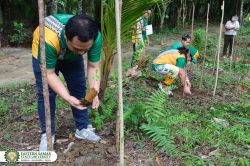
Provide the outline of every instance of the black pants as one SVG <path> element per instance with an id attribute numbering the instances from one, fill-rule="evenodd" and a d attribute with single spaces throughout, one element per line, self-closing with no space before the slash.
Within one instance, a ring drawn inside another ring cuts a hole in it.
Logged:
<path id="1" fill-rule="evenodd" d="M 133 48 L 133 53 L 137 52 L 136 51 L 136 44 L 134 42 L 132 46 Z"/>
<path id="2" fill-rule="evenodd" d="M 225 35 L 224 38 L 224 44 L 223 55 L 225 56 L 227 53 L 228 45 L 229 47 L 229 57 L 231 55 L 232 51 L 233 42 L 234 38 L 234 35 Z"/>

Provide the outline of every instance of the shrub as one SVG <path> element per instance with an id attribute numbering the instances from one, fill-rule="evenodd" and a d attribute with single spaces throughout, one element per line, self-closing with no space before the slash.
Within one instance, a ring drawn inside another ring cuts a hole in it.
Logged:
<path id="1" fill-rule="evenodd" d="M 27 35 L 24 31 L 24 23 L 20 22 L 18 22 L 14 21 L 13 24 L 13 28 L 15 33 L 11 35 L 9 35 L 10 42 L 15 43 L 17 43 L 19 45 L 23 43 L 24 43 L 25 39 L 26 39 Z"/>

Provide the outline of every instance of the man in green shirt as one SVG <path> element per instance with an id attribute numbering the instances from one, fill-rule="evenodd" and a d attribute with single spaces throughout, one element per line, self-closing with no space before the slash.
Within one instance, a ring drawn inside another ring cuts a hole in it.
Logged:
<path id="1" fill-rule="evenodd" d="M 178 49 L 184 47 L 185 47 L 185 48 L 190 50 L 190 55 L 192 58 L 192 62 L 196 63 L 197 61 L 198 56 L 199 58 L 199 51 L 195 48 L 190 46 L 191 38 L 192 37 L 188 34 L 184 34 L 182 37 L 182 41 L 180 42 L 178 42 L 172 45 L 170 49 Z"/>
<path id="2" fill-rule="evenodd" d="M 80 139 L 84 139 L 96 142 L 100 140 L 101 138 L 95 134 L 93 128 L 88 127 L 89 121 L 88 112 L 87 108 L 81 105 L 80 99 L 84 97 L 86 93 L 86 88 L 83 55 L 87 52 L 87 72 L 89 88 L 93 88 L 99 93 L 100 81 L 100 74 L 100 58 L 102 43 L 102 38 L 97 25 L 92 18 L 86 15 L 81 15 L 55 14 L 45 18 L 45 50 L 47 74 L 47 78 L 49 86 L 49 94 L 51 117 L 52 143 L 55 139 L 55 99 L 57 94 L 70 104 L 75 122 L 76 126 L 76 131 L 75 136 Z M 42 151 L 46 151 L 47 149 L 46 133 L 45 118 L 44 103 L 40 62 L 39 39 L 39 27 L 37 27 L 33 34 L 32 51 L 32 61 L 38 94 L 38 111 L 41 125 L 42 135 L 39 150 Z M 97 95 L 92 102 L 92 109 L 97 109 L 99 106 L 99 99 Z M 63 75 L 67 85 L 67 89 L 58 76 L 60 71 Z"/>

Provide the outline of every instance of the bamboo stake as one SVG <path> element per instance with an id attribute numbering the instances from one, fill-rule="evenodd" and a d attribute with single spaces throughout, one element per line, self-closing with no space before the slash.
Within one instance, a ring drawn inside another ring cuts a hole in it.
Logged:
<path id="1" fill-rule="evenodd" d="M 232 69 L 232 62 L 234 59 L 234 50 L 235 38 L 235 34 L 233 37 L 232 48 L 230 58 L 230 73 Z"/>
<path id="2" fill-rule="evenodd" d="M 219 57 L 220 53 L 221 42 L 222 30 L 223 26 L 224 10 L 224 0 L 223 1 L 223 3 L 221 7 L 222 13 L 221 21 L 220 26 L 220 30 L 218 43 L 218 47 L 217 60 L 216 76 L 214 89 L 213 94 L 213 98 L 215 95 L 218 81 L 219 67 L 219 61 L 220 55 Z"/>
<path id="3" fill-rule="evenodd" d="M 192 71 L 192 67 L 193 69 L 192 64 L 191 62 L 189 67 L 189 63 L 188 65 L 187 63 L 184 69 L 185 73 L 185 82 L 187 77 L 187 72 L 190 71 Z M 192 25 L 191 32 L 191 36 L 193 39 L 193 30 L 194 18 L 195 6 L 193 2 L 193 6 L 192 19 Z M 187 96 L 185 94 L 185 86 L 184 84 L 183 91 L 183 97 Z M 192 45 L 192 40 L 190 42 L 190 49 Z M 189 57 L 190 55 L 190 50 L 189 48 L 188 55 Z"/>
<path id="4" fill-rule="evenodd" d="M 119 127 L 120 135 L 120 164 L 118 165 L 123 166 L 124 166 L 124 135 L 123 112 L 123 108 L 122 83 L 122 67 L 121 48 L 121 18 L 122 4 L 122 0 L 115 0 L 116 19 L 116 26 L 117 42 L 117 46 L 118 64 L 118 76 L 119 98 L 119 102 L 118 111 L 120 114 L 120 123 Z"/>
<path id="5" fill-rule="evenodd" d="M 195 6 L 193 1 L 192 5 L 193 3 L 193 7 L 192 18 L 192 22 L 191 35 L 193 39 L 193 34 L 194 24 L 194 20 Z"/>
<path id="6" fill-rule="evenodd" d="M 45 51 L 45 46 L 44 27 L 44 5 L 44 1 L 42 0 L 38 0 L 39 13 L 39 17 L 40 43 L 40 47 L 41 63 L 40 68 L 41 66 L 42 78 L 43 89 L 44 103 L 45 108 L 46 124 L 46 131 L 47 145 L 47 149 L 48 151 L 52 151 L 53 149 L 52 139 L 51 130 L 51 122 L 50 109 L 49 96 L 48 89 L 47 72 L 46 68 Z"/>
<path id="7" fill-rule="evenodd" d="M 208 36 L 208 31 L 209 17 L 210 4 L 208 2 L 207 15 L 206 30 L 205 45 L 204 55 L 203 60 L 201 73 L 201 77 L 199 86 L 201 89 L 201 87 L 203 80 L 203 74 L 205 65 L 206 57 L 207 44 Z"/>

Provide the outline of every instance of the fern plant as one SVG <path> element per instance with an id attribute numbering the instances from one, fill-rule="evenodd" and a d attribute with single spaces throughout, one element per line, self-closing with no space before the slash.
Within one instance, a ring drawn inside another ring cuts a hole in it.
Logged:
<path id="1" fill-rule="evenodd" d="M 173 138 L 171 136 L 170 130 L 164 127 L 160 126 L 158 125 L 160 124 L 145 124 L 141 126 L 141 129 L 144 130 L 151 140 L 155 142 L 157 147 L 162 151 L 167 153 L 171 155 L 175 155 L 177 154 L 176 147 L 174 144 Z"/>
<path id="2" fill-rule="evenodd" d="M 171 120 L 170 122 L 175 123 L 173 122 L 171 121 L 175 119 L 177 118 L 173 118 L 167 117 L 168 114 L 165 108 L 165 107 L 167 100 L 167 95 L 163 92 L 159 90 L 155 90 L 151 95 L 146 101 L 145 104 L 145 118 L 148 123 L 149 124 L 142 124 L 141 128 L 149 137 L 156 144 L 157 148 L 162 151 L 167 153 L 170 155 L 176 155 L 177 151 L 174 143 L 173 138 L 171 135 L 170 124 L 172 123 L 168 123 L 168 120 Z"/>
<path id="3" fill-rule="evenodd" d="M 159 121 L 164 118 L 166 114 L 165 115 L 165 110 L 164 106 L 167 100 L 167 95 L 163 92 L 161 90 L 157 90 L 152 93 L 152 94 L 147 100 L 145 104 L 145 117 L 149 124 L 155 121 Z"/>

